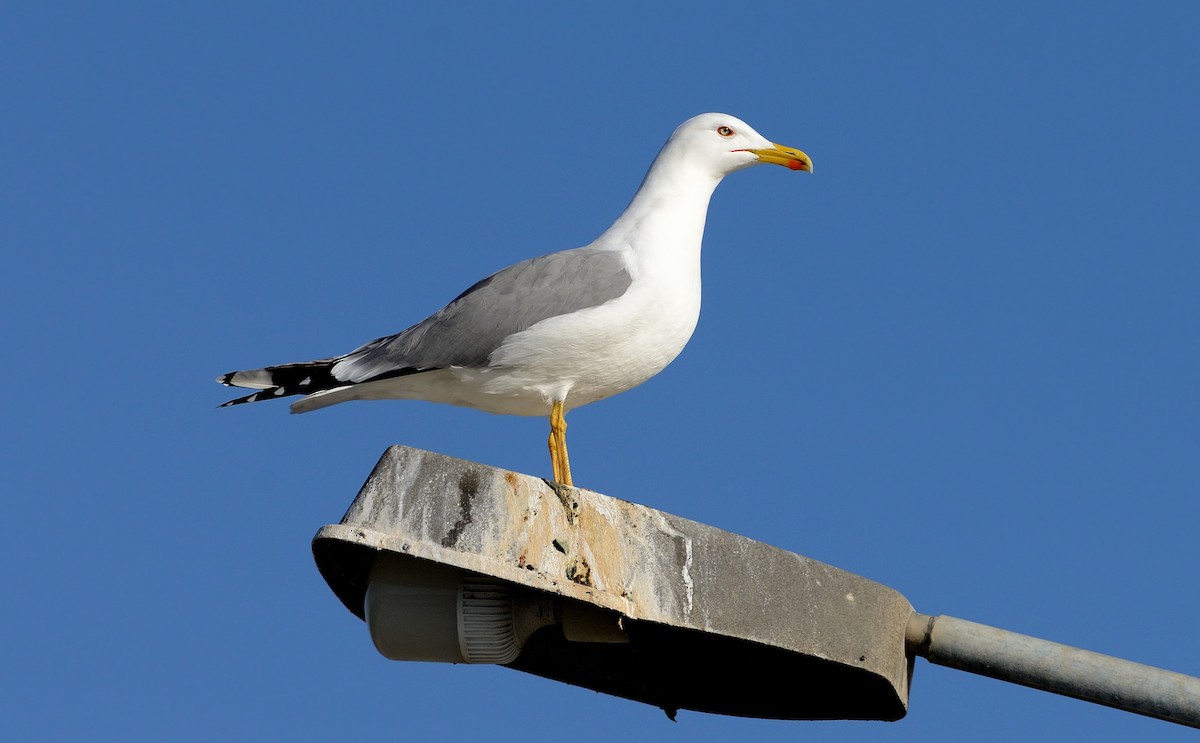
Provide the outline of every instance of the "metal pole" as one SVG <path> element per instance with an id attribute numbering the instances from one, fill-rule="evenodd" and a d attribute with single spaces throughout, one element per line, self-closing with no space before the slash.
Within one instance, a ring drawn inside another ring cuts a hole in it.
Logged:
<path id="1" fill-rule="evenodd" d="M 910 652 L 924 657 L 933 663 L 1193 727 L 1200 727 L 1200 679 L 1185 675 L 948 616 L 931 616 L 914 613 L 908 624 L 906 640 Z"/>

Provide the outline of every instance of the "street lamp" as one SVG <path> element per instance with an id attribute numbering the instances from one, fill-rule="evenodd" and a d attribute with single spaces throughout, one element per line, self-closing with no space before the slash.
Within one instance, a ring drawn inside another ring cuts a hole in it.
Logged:
<path id="1" fill-rule="evenodd" d="M 921 615 L 895 590 L 832 566 L 725 531 L 622 500 L 420 450 L 392 446 L 384 455 L 339 524 L 322 527 L 312 542 L 318 569 L 347 608 L 366 622 L 375 647 L 386 657 L 399 660 L 492 663 L 662 707 L 671 717 L 680 709 L 779 719 L 900 719 L 906 713 L 915 656 L 936 663 L 1200 728 L 1200 679 L 949 617 Z"/>

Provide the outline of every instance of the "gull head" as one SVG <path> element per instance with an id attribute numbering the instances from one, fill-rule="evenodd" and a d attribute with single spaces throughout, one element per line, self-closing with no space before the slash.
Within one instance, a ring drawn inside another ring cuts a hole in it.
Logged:
<path id="1" fill-rule="evenodd" d="M 812 172 L 812 162 L 808 155 L 798 149 L 772 142 L 737 117 L 720 113 L 705 113 L 687 120 L 676 129 L 664 148 L 663 154 L 675 154 L 705 168 L 718 178 L 740 169 L 762 163 L 771 163 L 797 170 Z"/>

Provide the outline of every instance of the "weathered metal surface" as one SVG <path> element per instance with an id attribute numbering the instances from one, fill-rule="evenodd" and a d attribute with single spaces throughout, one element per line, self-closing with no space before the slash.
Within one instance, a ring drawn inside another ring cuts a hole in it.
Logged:
<path id="1" fill-rule="evenodd" d="M 908 636 L 912 651 L 933 663 L 1194 727 L 1200 727 L 1200 679 L 1161 669 L 948 616 L 929 616 L 915 613 L 910 621 Z"/>
<path id="2" fill-rule="evenodd" d="M 384 550 L 455 567 L 619 612 L 635 645 L 633 656 L 656 659 L 655 668 L 626 669 L 622 646 L 575 642 L 531 647 L 512 667 L 665 706 L 798 719 L 899 719 L 906 710 L 911 661 L 905 650 L 905 628 L 913 608 L 899 592 L 845 571 L 726 531 L 590 491 L 553 487 L 541 479 L 404 447 L 388 449 L 339 525 L 324 526 L 314 538 L 314 552 L 323 575 L 348 608 L 362 618 L 367 577 L 374 554 Z M 606 653 L 589 661 L 580 659 L 587 653 Z"/>

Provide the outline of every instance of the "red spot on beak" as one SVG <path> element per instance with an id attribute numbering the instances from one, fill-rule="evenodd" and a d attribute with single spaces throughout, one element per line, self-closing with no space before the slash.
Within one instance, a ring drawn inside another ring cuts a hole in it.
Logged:
<path id="1" fill-rule="evenodd" d="M 799 170 L 806 170 L 806 166 L 802 161 L 793 159 L 788 162 L 787 165 L 788 168 L 794 171 Z"/>

